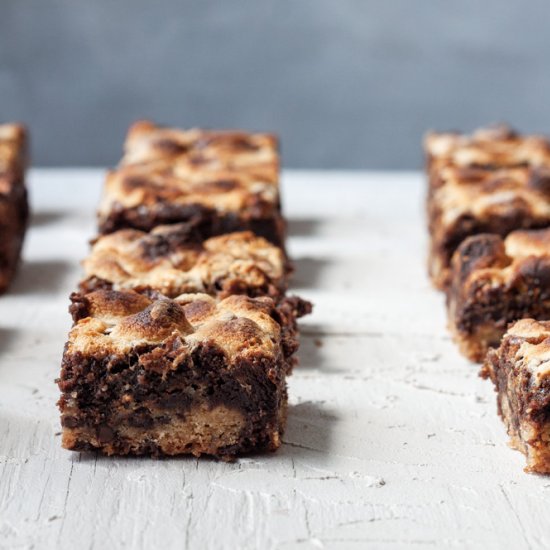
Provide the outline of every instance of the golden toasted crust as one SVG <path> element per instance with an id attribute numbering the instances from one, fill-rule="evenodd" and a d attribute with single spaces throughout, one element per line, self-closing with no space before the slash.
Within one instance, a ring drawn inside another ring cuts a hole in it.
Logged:
<path id="1" fill-rule="evenodd" d="M 512 337 L 521 339 L 525 341 L 537 341 L 545 347 L 547 343 L 545 341 L 550 335 L 550 321 L 539 321 L 532 319 L 522 319 L 510 326 L 505 337 L 509 338 Z"/>
<path id="2" fill-rule="evenodd" d="M 550 143 L 545 136 L 535 135 L 521 136 L 506 125 L 494 126 L 496 127 L 481 128 L 469 135 L 454 133 L 444 133 L 432 132 L 427 134 L 424 142 L 425 150 L 429 157 L 433 169 L 438 170 L 445 166 L 491 168 L 508 168 L 528 166 L 550 166 Z"/>
<path id="3" fill-rule="evenodd" d="M 105 219 L 113 208 L 155 207 L 160 202 L 168 202 L 172 205 L 200 205 L 221 212 L 231 212 L 260 208 L 265 204 L 279 205 L 278 184 L 279 162 L 275 135 L 229 131 L 182 130 L 159 127 L 150 122 L 142 121 L 130 127 L 125 146 L 125 153 L 119 167 L 108 175 L 103 198 L 100 208 L 100 219 Z"/>
<path id="4" fill-rule="evenodd" d="M 450 133 L 430 133 L 425 140 L 425 150 L 427 155 L 429 180 L 428 209 L 432 241 L 430 255 L 430 272 L 436 287 L 444 288 L 448 282 L 448 271 L 450 259 L 454 250 L 463 239 L 470 235 L 483 232 L 491 232 L 504 235 L 515 229 L 545 227 L 550 224 L 550 141 L 542 136 L 520 136 L 505 126 L 489 129 L 481 129 L 469 136 Z"/>
<path id="5" fill-rule="evenodd" d="M 201 172 L 225 170 L 247 173 L 258 178 L 276 182 L 278 178 L 279 165 L 277 137 L 273 134 L 263 133 L 252 133 L 239 130 L 205 130 L 197 129 L 183 130 L 158 126 L 149 121 L 139 121 L 130 127 L 124 147 L 125 153 L 121 161 L 121 166 L 141 164 L 161 164 L 168 168 L 177 163 L 177 172 L 183 179 L 188 174 Z"/>
<path id="6" fill-rule="evenodd" d="M 234 296 L 218 301 L 205 294 L 183 295 L 174 300 L 165 298 L 151 299 L 131 291 L 116 291 L 98 290 L 81 298 L 85 303 L 85 315 L 78 319 L 70 333 L 65 354 L 79 353 L 103 357 L 112 354 L 127 354 L 134 347 L 148 344 L 159 345 L 175 336 L 180 338 L 186 348 L 184 352 L 191 353 L 196 346 L 203 344 L 213 344 L 225 352 L 228 364 L 234 364 L 239 361 L 258 354 L 264 357 L 277 358 L 280 348 L 281 328 L 271 315 L 274 303 L 270 298 L 251 298 L 244 296 Z"/>
<path id="7" fill-rule="evenodd" d="M 541 230 L 521 230 L 515 231 L 509 234 L 504 241 L 507 256 L 517 261 L 520 261 L 530 256 L 550 256 L 550 229 L 543 229 Z"/>
<path id="8" fill-rule="evenodd" d="M 185 223 L 168 226 L 159 226 L 148 233 L 131 229 L 121 230 L 99 238 L 92 247 L 91 253 L 83 263 L 86 277 L 100 279 L 112 285 L 113 289 L 132 288 L 151 288 L 171 297 L 190 292 L 205 292 L 212 294 L 248 293 L 252 295 L 269 292 L 270 287 L 281 293 L 285 287 L 285 257 L 280 249 L 250 232 L 238 232 L 208 239 L 201 244 L 190 241 Z"/>
<path id="9" fill-rule="evenodd" d="M 460 246 L 453 258 L 453 288 L 467 294 L 475 288 L 479 288 L 481 281 L 494 289 L 498 286 L 509 289 L 517 279 L 530 274 L 544 284 L 550 284 L 550 228 L 540 230 L 520 230 L 512 232 L 505 238 L 495 235 L 484 234 L 470 237 Z M 543 270 L 549 273 L 543 278 Z"/>
<path id="10" fill-rule="evenodd" d="M 100 216 L 106 216 L 116 203 L 117 208 L 157 207 L 159 203 L 166 202 L 172 205 L 199 205 L 224 213 L 256 208 L 265 208 L 264 204 L 277 205 L 279 198 L 277 184 L 241 173 L 226 171 L 210 172 L 199 172 L 188 175 L 181 175 L 173 170 L 159 170 L 148 165 L 122 167 L 109 173 L 105 183 L 104 193 L 99 212 Z"/>
<path id="11" fill-rule="evenodd" d="M 449 226 L 460 216 L 467 213 L 479 218 L 493 215 L 502 215 L 518 207 L 526 208 L 535 216 L 550 216 L 550 143 L 547 138 L 540 136 L 520 136 L 505 126 L 478 130 L 471 135 L 444 133 L 430 133 L 425 140 L 425 148 L 429 162 L 430 182 L 434 188 L 434 198 L 440 205 L 442 211 L 441 224 Z"/>

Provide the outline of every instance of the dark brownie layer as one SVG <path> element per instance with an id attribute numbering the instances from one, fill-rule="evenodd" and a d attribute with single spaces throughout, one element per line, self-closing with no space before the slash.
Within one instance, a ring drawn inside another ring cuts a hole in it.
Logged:
<path id="1" fill-rule="evenodd" d="M 202 240 L 215 236 L 237 231 L 250 231 L 276 245 L 284 249 L 286 233 L 285 223 L 278 209 L 275 211 L 258 215 L 242 215 L 238 213 L 232 213 L 220 214 L 213 209 L 197 204 L 181 205 L 164 203 L 160 203 L 154 207 L 146 209 L 140 206 L 128 209 L 115 201 L 106 217 L 100 218 L 99 229 L 100 234 L 108 234 L 124 228 L 130 228 L 148 231 L 160 225 L 182 223 L 192 223 Z"/>
<path id="2" fill-rule="evenodd" d="M 278 448 L 286 414 L 286 374 L 291 370 L 296 347 L 295 318 L 303 304 L 290 300 L 277 309 L 270 299 L 233 296 L 219 302 L 205 295 L 187 295 L 173 301 L 162 297 L 150 298 L 133 292 L 98 291 L 87 295 L 73 295 L 71 308 L 75 323 L 65 350 L 59 386 L 63 394 L 59 402 L 64 430 L 64 446 L 76 450 L 98 449 L 108 454 L 209 454 L 225 458 L 252 451 Z"/>
<path id="3" fill-rule="evenodd" d="M 175 338 L 157 346 L 136 347 L 129 356 L 90 357 L 80 353 L 65 354 L 59 384 L 62 394 L 59 404 L 62 414 L 62 427 L 73 429 L 83 429 L 96 435 L 100 449 L 110 454 L 169 454 L 169 450 L 147 438 L 147 431 L 157 425 L 169 426 L 175 420 L 184 421 L 196 407 L 203 406 L 210 410 L 220 407 L 241 413 L 243 421 L 238 440 L 222 446 L 200 449 L 190 441 L 189 450 L 198 454 L 205 453 L 227 458 L 250 451 L 276 448 L 278 444 L 273 435 L 273 431 L 282 432 L 283 427 L 279 423 L 280 410 L 286 402 L 285 373 L 288 367 L 258 355 L 238 362 L 230 372 L 226 367 L 223 350 L 213 345 L 199 345 L 189 356 L 181 357 L 181 342 Z M 145 430 L 143 441 L 139 442 L 118 433 L 128 427 Z M 77 439 L 71 449 L 82 451 L 97 448 L 93 441 Z M 261 370 L 277 373 L 270 379 L 264 378 Z M 71 396 L 77 394 L 76 408 Z M 209 434 L 201 434 L 206 441 Z"/>

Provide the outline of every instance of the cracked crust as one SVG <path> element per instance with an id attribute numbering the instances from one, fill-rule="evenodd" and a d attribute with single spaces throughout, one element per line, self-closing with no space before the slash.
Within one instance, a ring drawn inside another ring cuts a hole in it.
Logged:
<path id="1" fill-rule="evenodd" d="M 202 292 L 223 297 L 233 294 L 246 294 L 252 296 L 268 295 L 276 299 L 282 297 L 287 286 L 286 276 L 289 270 L 282 250 L 250 232 L 239 232 L 211 238 L 203 242 L 196 238 L 192 227 L 188 223 L 157 227 L 148 233 L 132 229 L 121 230 L 97 239 L 88 258 L 83 262 L 86 278 L 81 285 L 82 290 L 87 291 L 102 287 L 117 289 L 129 288 L 138 290 L 151 289 L 158 291 L 169 297 L 175 297 L 183 293 Z"/>
<path id="2" fill-rule="evenodd" d="M 497 401 L 498 411 L 507 428 L 511 446 L 525 454 L 527 461 L 526 471 L 544 474 L 550 473 L 550 322 L 530 319 L 523 319 L 512 325 L 505 335 L 499 348 L 490 350 L 480 375 L 491 379 L 497 393 Z"/>
<path id="3" fill-rule="evenodd" d="M 279 161 L 277 151 L 278 147 L 277 136 L 269 133 L 253 133 L 237 130 L 208 130 L 194 129 L 184 130 L 159 126 L 149 121 L 138 121 L 130 127 L 126 140 L 121 165 L 134 165 L 147 163 L 172 164 L 176 159 L 180 174 L 211 171 L 216 173 L 220 168 L 239 171 L 274 182 L 278 181 Z"/>
<path id="4" fill-rule="evenodd" d="M 539 320 L 550 319 L 550 229 L 540 230 L 520 230 L 512 232 L 504 239 L 498 235 L 482 234 L 467 238 L 459 247 L 453 257 L 451 283 L 447 295 L 447 301 L 450 329 L 463 354 L 472 360 L 482 362 L 489 347 L 498 345 L 509 323 L 522 318 L 531 317 Z"/>
<path id="5" fill-rule="evenodd" d="M 453 252 L 466 237 L 485 232 L 495 233 L 503 236 L 516 229 L 544 228 L 550 225 L 550 143 L 547 138 L 540 136 L 521 136 L 505 126 L 481 129 L 468 136 L 454 133 L 430 133 L 425 140 L 429 182 L 428 205 L 429 226 L 431 237 L 429 268 L 430 274 L 436 287 L 445 288 L 449 281 L 449 266 Z"/>
<path id="6" fill-rule="evenodd" d="M 149 297 L 130 291 L 99 290 L 85 295 L 74 294 L 72 312 L 75 319 L 64 353 L 61 376 L 58 381 L 62 394 L 59 404 L 62 414 L 63 446 L 75 450 L 97 449 L 108 454 L 209 454 L 228 459 L 246 452 L 278 448 L 286 416 L 286 375 L 292 364 L 292 355 L 296 349 L 285 342 L 289 331 L 271 299 L 232 296 L 219 301 L 205 294 L 185 294 L 173 300 L 163 297 Z"/>
<path id="7" fill-rule="evenodd" d="M 27 193 L 24 180 L 27 163 L 27 139 L 25 127 L 18 124 L 5 124 L 0 126 L 0 293 L 5 291 L 13 278 L 19 259 L 27 225 L 28 215 Z"/>
<path id="8" fill-rule="evenodd" d="M 151 229 L 156 225 L 198 220 L 203 238 L 232 231 L 251 230 L 281 247 L 284 241 L 284 225 L 280 212 L 279 179 L 279 161 L 276 138 L 270 134 L 257 134 L 235 131 L 180 130 L 160 127 L 142 120 L 131 127 L 126 140 L 124 156 L 118 168 L 108 174 L 99 211 L 99 224 L 101 233 L 109 233 L 122 228 Z"/>
<path id="9" fill-rule="evenodd" d="M 274 302 L 269 298 L 251 298 L 240 295 L 231 296 L 219 301 L 205 294 L 184 294 L 172 300 L 162 296 L 148 297 L 130 290 L 119 291 L 101 289 L 85 295 L 74 294 L 72 300 L 78 307 L 72 310 L 76 322 L 70 333 L 67 348 L 68 352 L 102 355 L 113 353 L 127 353 L 137 344 L 158 344 L 175 334 L 182 339 L 183 344 L 188 347 L 207 342 L 213 343 L 226 352 L 228 361 L 234 363 L 242 359 L 242 354 L 260 352 L 264 355 L 275 356 L 281 335 L 281 327 L 273 317 Z"/>

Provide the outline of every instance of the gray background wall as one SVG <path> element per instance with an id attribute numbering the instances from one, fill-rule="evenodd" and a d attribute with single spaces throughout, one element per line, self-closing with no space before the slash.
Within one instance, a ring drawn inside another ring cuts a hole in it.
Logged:
<path id="1" fill-rule="evenodd" d="M 419 139 L 427 128 L 469 128 L 492 121 L 508 120 L 523 130 L 550 132 L 550 1 L 464 0 L 460 2 L 409 0 L 208 0 L 181 2 L 174 0 L 3 0 L 0 4 L 0 120 L 21 119 L 32 127 L 35 165 L 109 165 L 117 161 L 126 127 L 133 119 L 146 117 L 175 125 L 272 129 L 282 134 L 285 165 L 294 167 L 349 168 L 412 168 L 420 166 Z"/>

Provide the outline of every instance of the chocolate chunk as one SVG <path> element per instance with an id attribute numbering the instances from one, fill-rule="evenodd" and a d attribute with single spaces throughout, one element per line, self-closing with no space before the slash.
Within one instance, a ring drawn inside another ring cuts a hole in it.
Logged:
<path id="1" fill-rule="evenodd" d="M 101 443 L 107 443 L 111 441 L 115 438 L 115 433 L 113 429 L 107 425 L 100 425 L 97 429 L 97 437 Z"/>
<path id="2" fill-rule="evenodd" d="M 79 423 L 78 419 L 73 416 L 62 416 L 61 421 L 62 426 L 66 428 L 73 428 L 78 427 Z"/>
<path id="3" fill-rule="evenodd" d="M 128 418 L 128 422 L 130 426 L 134 427 L 143 428 L 150 428 L 154 425 L 154 421 L 149 412 L 145 409 L 138 409 Z"/>

